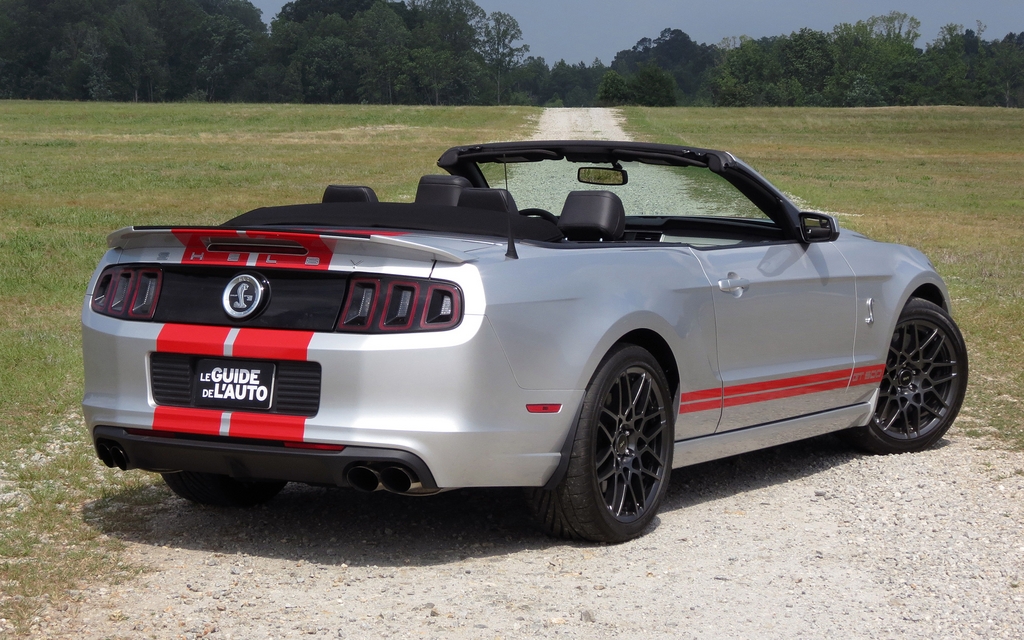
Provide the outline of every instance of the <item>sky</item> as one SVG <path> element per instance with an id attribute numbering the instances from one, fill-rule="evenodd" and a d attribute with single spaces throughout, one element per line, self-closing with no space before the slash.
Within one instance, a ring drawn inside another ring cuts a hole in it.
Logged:
<path id="1" fill-rule="evenodd" d="M 1024 31 L 1024 0 L 847 0 L 638 0 L 475 0 L 487 12 L 502 11 L 516 18 L 523 32 L 523 41 L 531 46 L 529 55 L 543 57 L 550 65 L 562 58 L 571 63 L 592 62 L 596 57 L 608 65 L 618 51 L 630 48 L 643 37 L 656 38 L 664 28 L 679 28 L 698 43 L 717 44 L 724 38 L 745 35 L 755 38 L 787 34 L 805 27 L 828 32 L 836 24 L 861 20 L 895 11 L 907 13 L 921 21 L 919 48 L 934 39 L 943 25 L 953 23 L 975 30 L 978 21 L 985 25 L 984 40 L 1000 39 L 1008 33 Z M 286 0 L 251 0 L 262 12 L 268 24 Z"/>

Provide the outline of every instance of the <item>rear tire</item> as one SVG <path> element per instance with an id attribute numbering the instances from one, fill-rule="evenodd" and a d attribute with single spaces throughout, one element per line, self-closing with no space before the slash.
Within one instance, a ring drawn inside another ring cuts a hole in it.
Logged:
<path id="1" fill-rule="evenodd" d="M 872 453 L 885 454 L 921 451 L 933 445 L 947 432 L 959 412 L 965 393 L 968 375 L 968 364 L 966 347 L 959 329 L 947 312 L 937 305 L 921 299 L 911 298 L 901 313 L 889 346 L 878 402 L 868 425 L 849 430 L 846 435 L 855 445 Z"/>
<path id="2" fill-rule="evenodd" d="M 251 507 L 268 501 L 278 494 L 287 483 L 283 481 L 241 481 L 225 475 L 183 471 L 181 472 L 161 474 L 165 482 L 174 493 L 187 500 L 200 504 L 225 507 Z"/>
<path id="3" fill-rule="evenodd" d="M 587 388 L 566 475 L 554 490 L 531 490 L 530 503 L 544 531 L 555 537 L 615 543 L 624 542 L 641 534 L 655 516 L 668 487 L 672 464 L 674 422 L 668 381 L 655 358 L 640 346 L 619 345 L 605 357 Z"/>

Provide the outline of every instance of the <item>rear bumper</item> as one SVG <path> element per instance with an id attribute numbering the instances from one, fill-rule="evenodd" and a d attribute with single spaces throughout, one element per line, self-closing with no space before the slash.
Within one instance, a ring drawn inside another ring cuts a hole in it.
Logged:
<path id="1" fill-rule="evenodd" d="M 348 447 L 340 451 L 319 451 L 290 449 L 280 446 L 195 439 L 176 437 L 139 435 L 118 427 L 98 426 L 91 433 L 95 444 L 116 443 L 125 451 L 128 468 L 159 472 L 173 472 L 183 470 L 226 475 L 240 480 L 279 480 L 348 487 L 347 471 L 355 466 L 374 466 L 395 465 L 407 467 L 415 472 L 423 489 L 437 489 L 437 485 L 427 465 L 418 457 L 409 452 L 365 447 Z"/>
<path id="2" fill-rule="evenodd" d="M 138 469 L 179 470 L 345 485 L 344 472 L 353 459 L 371 460 L 362 451 L 405 453 L 422 462 L 424 473 L 440 488 L 487 486 L 543 486 L 557 467 L 574 412 L 582 400 L 583 390 L 526 390 L 519 387 L 489 322 L 482 316 L 468 316 L 456 330 L 426 334 L 383 336 L 317 333 L 305 336 L 305 348 L 289 346 L 290 332 L 265 332 L 274 339 L 246 347 L 251 353 L 238 352 L 244 329 L 232 345 L 209 344 L 191 336 L 212 333 L 200 325 L 176 330 L 187 338 L 176 343 L 165 339 L 168 325 L 128 321 L 96 315 L 87 306 L 83 313 L 83 346 L 85 366 L 84 416 L 95 440 L 109 428 L 122 429 L 122 436 L 142 430 L 198 436 L 189 444 L 159 439 L 126 442 L 124 449 Z M 154 399 L 150 375 L 151 355 L 164 352 L 220 357 L 250 358 L 262 353 L 269 360 L 304 360 L 322 366 L 320 405 L 315 415 L 301 416 L 161 406 Z M 251 450 L 236 442 L 255 440 L 345 445 L 343 454 L 297 452 L 270 445 Z M 526 406 L 534 404 L 561 404 L 559 413 L 530 413 Z M 219 437 L 222 447 L 208 444 Z"/>

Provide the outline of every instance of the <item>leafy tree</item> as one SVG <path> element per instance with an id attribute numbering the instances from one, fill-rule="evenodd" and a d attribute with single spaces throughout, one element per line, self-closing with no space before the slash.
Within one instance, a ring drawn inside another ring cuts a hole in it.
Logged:
<path id="1" fill-rule="evenodd" d="M 409 32 L 401 18 L 385 2 L 376 2 L 370 9 L 356 16 L 353 22 L 355 59 L 361 71 L 359 94 L 366 101 L 380 103 L 393 104 L 408 81 L 408 73 L 410 66 L 410 56 L 408 46 Z"/>
<path id="2" fill-rule="evenodd" d="M 303 101 L 311 103 L 333 103 L 352 102 L 355 98 L 356 77 L 352 69 L 351 54 L 345 42 L 337 37 L 328 37 L 314 36 L 307 41 L 295 57 L 288 70 L 293 76 L 289 80 L 292 86 L 282 91 L 283 95 L 301 95 Z"/>
<path id="3" fill-rule="evenodd" d="M 614 106 L 630 104 L 634 99 L 626 79 L 615 70 L 612 69 L 607 71 L 603 77 L 598 90 L 597 99 L 599 105 L 604 106 Z"/>
<path id="4" fill-rule="evenodd" d="M 676 85 L 672 76 L 653 64 L 644 64 L 639 67 L 637 72 L 628 80 L 629 88 L 637 104 L 644 106 L 659 107 L 676 105 Z"/>
<path id="5" fill-rule="evenodd" d="M 486 65 L 496 86 L 496 98 L 497 104 L 501 104 L 503 92 L 502 81 L 517 67 L 521 64 L 525 55 L 529 50 L 529 45 L 514 46 L 514 42 L 522 40 L 522 33 L 517 21 L 511 15 L 501 12 L 492 12 L 483 26 L 480 50 Z"/>
<path id="6" fill-rule="evenodd" d="M 225 99 L 231 95 L 231 90 L 240 83 L 253 66 L 251 55 L 253 43 L 251 33 L 238 20 L 223 15 L 209 17 L 204 24 L 201 34 L 201 49 L 204 53 L 197 68 L 197 77 L 206 84 L 207 99 L 213 101 L 219 96 Z"/>
<path id="7" fill-rule="evenodd" d="M 119 6 L 112 13 L 105 31 L 111 66 L 114 72 L 114 81 L 122 87 L 120 94 L 138 103 L 140 90 L 146 89 L 148 99 L 152 101 L 154 97 L 154 84 L 160 72 L 164 44 L 157 31 L 152 27 L 146 14 L 139 6 L 133 3 Z"/>

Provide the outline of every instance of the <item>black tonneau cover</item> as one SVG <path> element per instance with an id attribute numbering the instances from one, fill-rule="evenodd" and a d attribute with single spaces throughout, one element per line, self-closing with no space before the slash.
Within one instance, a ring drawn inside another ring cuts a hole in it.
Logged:
<path id="1" fill-rule="evenodd" d="M 554 242 L 562 240 L 564 236 L 555 224 L 539 218 L 473 208 L 409 203 L 361 203 L 317 203 L 258 208 L 227 221 L 221 226 L 230 227 L 273 226 L 333 228 L 338 229 L 383 229 L 478 235 L 507 238 L 510 219 L 515 240 L 528 240 Z"/>

